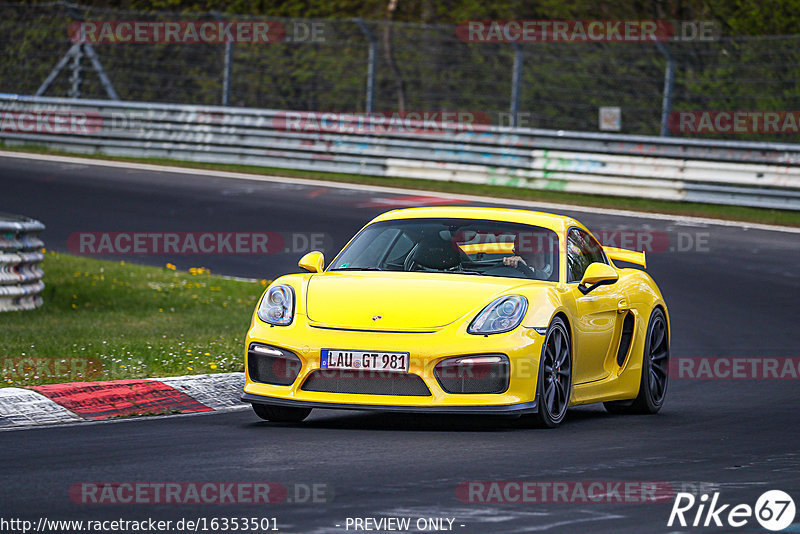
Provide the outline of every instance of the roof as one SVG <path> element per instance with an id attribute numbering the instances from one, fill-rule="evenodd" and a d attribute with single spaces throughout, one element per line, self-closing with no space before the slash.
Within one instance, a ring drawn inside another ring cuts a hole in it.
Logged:
<path id="1" fill-rule="evenodd" d="M 585 228 L 581 223 L 571 217 L 550 213 L 516 209 L 468 206 L 433 206 L 429 207 L 406 208 L 394 210 L 381 214 L 370 222 L 405 219 L 424 218 L 453 218 L 500 221 L 526 224 L 558 230 L 571 226 L 577 226 Z"/>

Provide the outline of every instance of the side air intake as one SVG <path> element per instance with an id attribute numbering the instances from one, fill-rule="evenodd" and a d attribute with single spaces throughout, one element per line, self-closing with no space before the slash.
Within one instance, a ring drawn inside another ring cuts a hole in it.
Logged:
<path id="1" fill-rule="evenodd" d="M 617 358 L 617 362 L 619 366 L 623 365 L 630 348 L 633 337 L 634 329 L 634 317 L 633 313 L 629 311 L 626 315 L 623 324 L 619 348 Z"/>

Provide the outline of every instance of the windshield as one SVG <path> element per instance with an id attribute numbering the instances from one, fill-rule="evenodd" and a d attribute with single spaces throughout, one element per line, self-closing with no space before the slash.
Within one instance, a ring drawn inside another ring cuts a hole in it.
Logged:
<path id="1" fill-rule="evenodd" d="M 331 264 L 328 271 L 355 270 L 368 270 L 422 272 L 440 272 L 487 276 L 523 278 L 547 281 L 558 281 L 558 237 L 554 231 L 535 226 L 506 222 L 464 219 L 405 219 L 371 224 L 362 231 Z"/>

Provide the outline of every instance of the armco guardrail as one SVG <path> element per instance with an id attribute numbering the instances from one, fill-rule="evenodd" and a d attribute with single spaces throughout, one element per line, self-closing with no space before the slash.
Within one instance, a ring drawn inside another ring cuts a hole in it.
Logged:
<path id="1" fill-rule="evenodd" d="M 0 312 L 33 309 L 42 305 L 41 293 L 44 288 L 43 277 L 44 273 L 39 264 L 45 257 L 41 251 L 43 244 L 38 235 L 46 227 L 38 221 L 25 217 L 0 213 Z"/>
<path id="2" fill-rule="evenodd" d="M 119 156 L 152 157 L 394 177 L 420 178 L 585 193 L 798 210 L 800 206 L 800 145 L 709 140 L 696 140 L 511 128 L 475 125 L 414 122 L 403 119 L 391 123 L 386 118 L 250 109 L 0 95 L 0 139 L 8 146 L 32 144 L 76 152 Z"/>

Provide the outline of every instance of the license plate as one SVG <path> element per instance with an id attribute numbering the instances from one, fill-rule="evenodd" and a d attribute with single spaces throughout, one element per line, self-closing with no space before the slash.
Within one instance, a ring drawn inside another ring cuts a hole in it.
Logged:
<path id="1" fill-rule="evenodd" d="M 322 369 L 334 369 L 400 372 L 407 373 L 409 369 L 409 353 L 401 352 L 369 351 L 340 350 L 336 349 L 322 349 L 320 367 Z"/>

